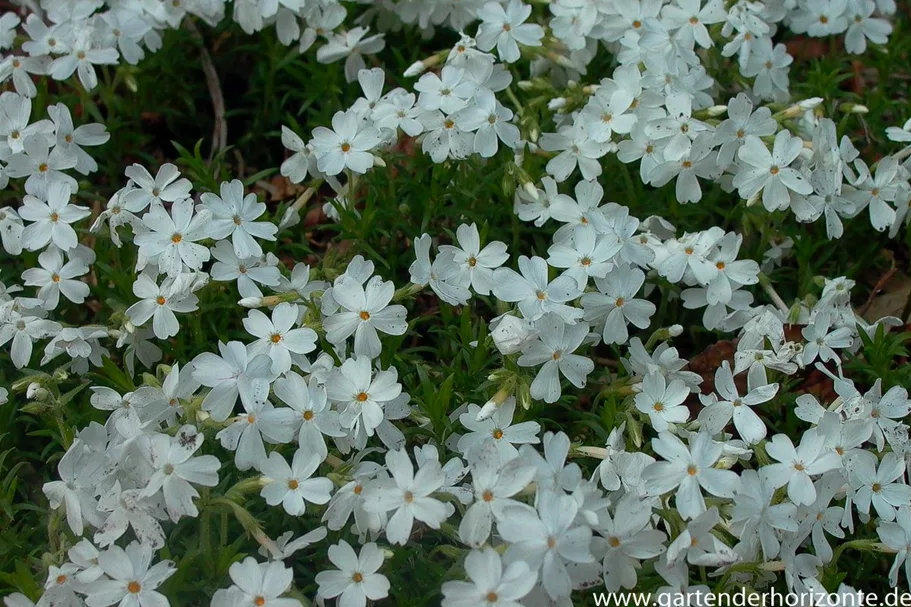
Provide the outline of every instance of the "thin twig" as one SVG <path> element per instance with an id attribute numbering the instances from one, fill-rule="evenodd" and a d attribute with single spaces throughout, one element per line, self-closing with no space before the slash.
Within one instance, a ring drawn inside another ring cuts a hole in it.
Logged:
<path id="1" fill-rule="evenodd" d="M 212 101 L 214 113 L 213 143 L 209 158 L 209 162 L 227 146 L 227 123 L 225 119 L 225 104 L 220 82 L 211 57 L 206 47 L 202 36 L 191 19 L 187 18 L 184 22 L 186 28 L 200 44 L 200 58 L 206 80 L 207 87 Z"/>
<path id="2" fill-rule="evenodd" d="M 857 313 L 862 317 L 866 313 L 872 304 L 876 297 L 884 288 L 897 271 L 897 268 L 894 264 L 894 259 L 893 261 L 893 265 L 879 280 L 873 288 L 865 303 L 858 309 Z"/>

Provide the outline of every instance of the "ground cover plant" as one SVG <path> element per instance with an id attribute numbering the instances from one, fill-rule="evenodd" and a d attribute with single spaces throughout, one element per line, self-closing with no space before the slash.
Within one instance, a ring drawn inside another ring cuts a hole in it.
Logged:
<path id="1" fill-rule="evenodd" d="M 909 8 L 891 0 L 381 0 L 26 0 L 0 4 L 0 186 L 0 595 L 7 606 L 240 606 L 378 605 L 515 606 L 594 604 L 593 593 L 645 592 L 657 601 L 700 601 L 705 592 L 795 592 L 809 604 L 849 604 L 854 593 L 909 588 L 911 517 L 908 354 L 911 139 Z"/>

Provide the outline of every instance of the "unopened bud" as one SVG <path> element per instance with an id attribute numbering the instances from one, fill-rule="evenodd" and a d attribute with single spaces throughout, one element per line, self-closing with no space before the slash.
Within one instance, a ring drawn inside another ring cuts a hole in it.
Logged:
<path id="1" fill-rule="evenodd" d="M 531 90 L 534 86 L 532 82 L 527 80 L 522 80 L 517 82 L 517 85 L 520 90 L 527 91 Z"/>
<path id="2" fill-rule="evenodd" d="M 548 109 L 552 111 L 565 107 L 567 102 L 566 98 L 562 97 L 556 97 L 558 98 L 551 99 L 548 103 Z"/>
<path id="3" fill-rule="evenodd" d="M 814 109 L 823 103 L 823 98 L 819 97 L 814 97 L 809 99 L 798 102 L 797 105 L 799 107 L 804 111 L 808 111 Z"/>
<path id="4" fill-rule="evenodd" d="M 717 117 L 722 115 L 726 113 L 728 109 L 726 105 L 716 105 L 711 107 L 707 108 L 706 112 L 709 117 Z"/>
<path id="5" fill-rule="evenodd" d="M 522 185 L 524 191 L 532 200 L 537 201 L 539 200 L 538 190 L 534 183 L 530 181 L 525 181 Z"/>
<path id="6" fill-rule="evenodd" d="M 869 114 L 869 109 L 866 105 L 848 103 L 843 105 L 838 108 L 847 113 L 858 114 Z"/>
<path id="7" fill-rule="evenodd" d="M 258 308 L 263 306 L 262 302 L 264 298 L 258 297 L 247 297 L 238 301 L 238 303 L 241 307 L 253 309 L 254 308 Z"/>
<path id="8" fill-rule="evenodd" d="M 536 337 L 538 333 L 527 320 L 506 314 L 491 321 L 491 336 L 498 351 L 504 355 L 512 354 L 520 351 L 531 341 Z"/>
<path id="9" fill-rule="evenodd" d="M 679 324 L 675 324 L 668 327 L 668 332 L 671 337 L 679 337 L 683 332 L 683 326 Z"/>
<path id="10" fill-rule="evenodd" d="M 491 417 L 496 410 L 510 397 L 511 390 L 507 388 L 502 388 L 489 400 L 488 400 L 478 413 L 476 417 L 476 421 L 483 421 Z"/>
<path id="11" fill-rule="evenodd" d="M 591 457 L 603 460 L 607 458 L 609 454 L 607 449 L 603 447 L 579 446 L 574 449 L 572 453 L 583 456 Z"/>
<path id="12" fill-rule="evenodd" d="M 404 77 L 414 77 L 419 75 L 423 73 L 426 69 L 422 61 L 417 61 L 407 68 L 404 73 Z"/>
<path id="13" fill-rule="evenodd" d="M 27 398 L 30 400 L 45 400 L 49 395 L 49 391 L 36 382 L 31 382 L 28 386 L 26 393 Z"/>

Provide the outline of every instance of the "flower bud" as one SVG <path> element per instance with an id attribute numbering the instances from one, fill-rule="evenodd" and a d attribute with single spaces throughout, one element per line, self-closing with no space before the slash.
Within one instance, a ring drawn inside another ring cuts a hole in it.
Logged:
<path id="1" fill-rule="evenodd" d="M 262 307 L 262 297 L 247 297 L 242 299 L 238 303 L 241 307 L 248 308 L 257 308 Z"/>
<path id="2" fill-rule="evenodd" d="M 49 395 L 48 390 L 43 387 L 37 382 L 33 382 L 28 385 L 26 393 L 27 398 L 30 400 L 45 400 Z"/>
<path id="3" fill-rule="evenodd" d="M 723 115 L 727 112 L 728 107 L 725 105 L 716 105 L 711 107 L 707 108 L 706 112 L 709 117 L 717 117 Z"/>
<path id="4" fill-rule="evenodd" d="M 858 114 L 869 114 L 869 109 L 866 105 L 848 103 L 842 105 L 839 109 L 847 113 Z"/>
<path id="5" fill-rule="evenodd" d="M 407 68 L 404 73 L 404 77 L 415 77 L 423 73 L 426 69 L 422 61 L 417 61 Z"/>
<path id="6" fill-rule="evenodd" d="M 516 353 L 522 350 L 524 346 L 531 342 L 538 333 L 527 320 L 506 314 L 491 321 L 491 336 L 499 352 L 504 355 Z"/>
<path id="7" fill-rule="evenodd" d="M 567 102 L 566 98 L 562 97 L 556 97 L 558 98 L 551 99 L 548 103 L 548 109 L 552 111 L 565 107 Z"/>

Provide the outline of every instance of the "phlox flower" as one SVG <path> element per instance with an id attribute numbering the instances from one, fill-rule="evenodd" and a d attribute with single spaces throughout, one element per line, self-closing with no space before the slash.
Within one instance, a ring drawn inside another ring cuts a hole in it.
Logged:
<path id="1" fill-rule="evenodd" d="M 567 325 L 561 317 L 554 313 L 549 313 L 535 321 L 535 329 L 539 332 L 536 340 L 526 347 L 517 362 L 518 366 L 536 366 L 543 363 L 530 387 L 530 395 L 534 398 L 550 403 L 556 402 L 561 396 L 560 375 L 565 376 L 575 387 L 585 388 L 587 376 L 594 370 L 594 363 L 591 359 L 574 353 L 588 334 L 588 326 L 584 323 Z"/>
<path id="2" fill-rule="evenodd" d="M 209 237 L 211 212 L 204 209 L 194 213 L 194 205 L 192 199 L 183 199 L 172 202 L 170 215 L 162 206 L 153 205 L 142 219 L 149 231 L 135 236 L 134 241 L 139 247 L 140 255 L 157 263 L 160 269 L 169 276 L 173 277 L 179 274 L 184 266 L 192 270 L 199 270 L 210 258 L 209 249 L 195 242 Z"/>
<path id="3" fill-rule="evenodd" d="M 389 450 L 386 455 L 386 466 L 393 479 L 389 481 L 374 481 L 366 490 L 364 506 L 366 510 L 385 513 L 394 511 L 386 525 L 386 537 L 393 544 L 406 544 L 411 535 L 415 520 L 422 522 L 432 529 L 438 529 L 449 515 L 445 504 L 430 495 L 442 488 L 445 478 L 442 468 L 438 460 L 429 459 L 419 466 L 416 473 L 406 450 Z"/>
<path id="4" fill-rule="evenodd" d="M 520 600 L 530 592 L 537 579 L 537 573 L 531 570 L 525 560 L 514 560 L 504 567 L 498 551 L 486 545 L 483 549 L 472 551 L 466 556 L 464 566 L 470 582 L 450 581 L 444 583 L 442 587 L 443 600 L 442 607 L 477 607 L 492 603 L 501 607 L 521 607 Z"/>
<path id="5" fill-rule="evenodd" d="M 301 603 L 297 599 L 281 597 L 293 584 L 293 570 L 284 566 L 282 561 L 271 561 L 267 563 L 257 563 L 254 557 L 246 557 L 243 561 L 233 563 L 228 570 L 233 584 L 230 588 L 218 590 L 212 598 L 212 607 L 246 607 L 253 605 L 260 607 L 301 607 Z"/>
<path id="6" fill-rule="evenodd" d="M 467 410 L 459 416 L 460 423 L 471 432 L 460 436 L 456 448 L 463 454 L 468 454 L 473 448 L 488 441 L 493 440 L 504 462 L 519 455 L 518 449 L 513 445 L 520 444 L 535 444 L 539 443 L 538 435 L 541 429 L 540 425 L 534 421 L 527 421 L 513 424 L 517 399 L 510 397 L 497 408 L 492 415 L 482 420 L 477 420 L 481 408 L 474 404 L 469 404 Z"/>
<path id="7" fill-rule="evenodd" d="M 282 455 L 274 451 L 261 463 L 260 468 L 265 485 L 260 494 L 268 504 L 274 506 L 280 504 L 290 516 L 300 516 L 306 512 L 306 503 L 325 504 L 330 500 L 333 485 L 330 479 L 322 477 L 312 477 L 323 459 L 319 452 L 305 447 L 295 451 L 290 467 Z"/>
<path id="8" fill-rule="evenodd" d="M 364 544 L 359 556 L 346 541 L 340 540 L 338 544 L 330 546 L 328 550 L 328 558 L 339 570 L 320 571 L 316 576 L 316 581 L 319 587 L 318 594 L 326 598 L 338 598 L 337 607 L 364 607 L 368 599 L 375 601 L 387 597 L 390 586 L 388 579 L 378 572 L 385 558 L 383 553 L 374 542 Z"/>
<path id="9" fill-rule="evenodd" d="M 256 239 L 274 241 L 278 227 L 267 221 L 256 221 L 266 210 L 266 205 L 258 201 L 254 192 L 244 196 L 244 186 L 240 180 L 235 179 L 230 182 L 222 182 L 219 196 L 207 191 L 200 196 L 201 206 L 212 213 L 212 220 L 209 226 L 209 237 L 219 240 L 231 237 L 235 253 L 239 258 L 259 257 L 263 251 Z"/>
<path id="10" fill-rule="evenodd" d="M 567 323 L 574 323 L 583 316 L 583 311 L 566 304 L 583 294 L 576 280 L 568 276 L 559 276 L 552 281 L 548 281 L 548 267 L 544 258 L 520 256 L 518 260 L 520 274 L 509 268 L 498 268 L 494 274 L 494 285 L 492 291 L 496 298 L 508 302 L 515 302 L 526 319 L 530 321 L 536 321 L 549 311 L 555 313 Z"/>
<path id="11" fill-rule="evenodd" d="M 282 302 L 273 309 L 271 318 L 259 310 L 251 309 L 243 321 L 244 327 L 252 336 L 259 338 L 247 346 L 251 358 L 263 353 L 272 360 L 271 370 L 275 376 L 289 371 L 295 358 L 301 359 L 307 353 L 316 349 L 317 336 L 315 331 L 307 327 L 296 328 L 300 310 L 296 304 Z"/>
<path id="12" fill-rule="evenodd" d="M 382 346 L 378 336 L 378 331 L 390 335 L 403 335 L 407 329 L 406 308 L 400 305 L 389 305 L 394 295 L 395 287 L 392 282 L 383 280 L 378 276 L 374 276 L 364 285 L 353 277 L 336 281 L 333 287 L 332 296 L 342 309 L 324 320 L 328 340 L 334 344 L 343 343 L 350 335 L 355 334 L 354 347 L 354 355 L 364 355 L 374 359 L 382 353 Z"/>
<path id="13" fill-rule="evenodd" d="M 86 604 L 90 607 L 105 607 L 112 605 L 127 607 L 163 606 L 168 604 L 167 598 L 156 590 L 162 583 L 175 573 L 176 569 L 172 561 L 160 561 L 151 567 L 152 547 L 147 543 L 133 542 L 124 549 L 115 545 L 100 553 L 98 557 L 98 565 L 107 577 L 93 582 L 87 586 Z"/>

